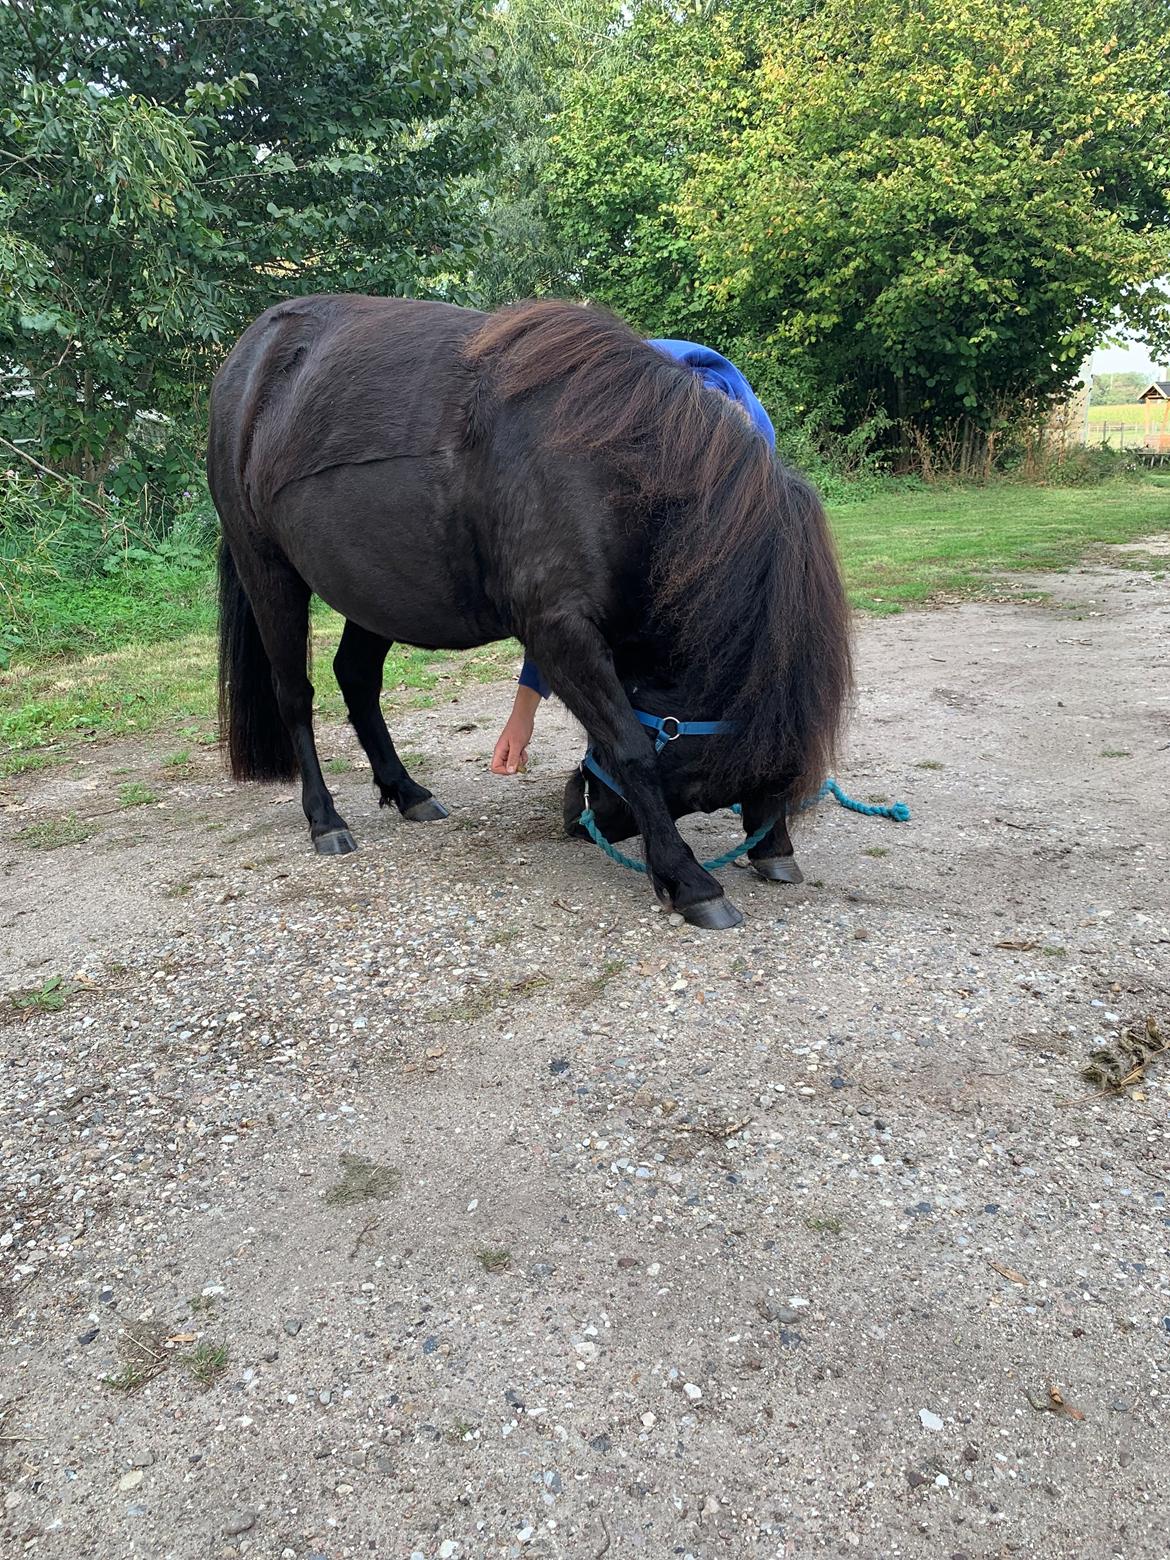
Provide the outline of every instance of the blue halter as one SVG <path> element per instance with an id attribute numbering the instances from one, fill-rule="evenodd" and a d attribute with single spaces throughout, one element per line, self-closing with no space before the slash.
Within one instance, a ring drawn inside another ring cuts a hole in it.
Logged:
<path id="1" fill-rule="evenodd" d="M 634 713 L 639 722 L 656 733 L 655 752 L 659 754 L 667 744 L 682 736 L 706 736 L 736 731 L 737 723 L 729 721 L 682 721 L 672 716 L 658 716 L 635 708 Z M 846 795 L 834 778 L 823 781 L 816 796 L 802 804 L 806 809 L 831 793 L 842 806 L 858 813 L 907 821 L 910 816 L 909 809 L 901 801 L 890 805 L 873 805 L 860 802 Z M 602 834 L 586 796 L 586 805 L 578 820 L 593 841 L 615 862 L 639 873 L 647 873 L 645 864 L 619 851 Z M 724 855 L 702 864 L 705 870 L 714 870 L 726 865 L 748 852 L 764 839 L 775 823 L 773 819 Z M 582 767 L 606 785 L 623 800 L 627 800 L 619 784 L 598 762 L 590 746 L 582 761 Z M 742 812 L 737 802 L 731 809 L 736 815 Z"/>
<path id="2" fill-rule="evenodd" d="M 660 753 L 667 744 L 683 736 L 710 736 L 738 730 L 738 723 L 730 721 L 683 721 L 673 716 L 658 716 L 635 708 L 633 712 L 642 725 L 655 732 L 655 753 Z M 645 864 L 623 853 L 609 843 L 598 827 L 592 808 L 587 805 L 578 820 L 594 842 L 614 861 L 640 873 L 647 873 Z M 713 870 L 728 864 L 747 852 L 763 840 L 774 824 L 774 818 L 724 855 L 702 864 L 705 870 Z M 582 761 L 582 766 L 625 801 L 625 795 L 618 783 L 599 763 L 589 747 Z M 736 815 L 742 811 L 737 802 L 731 809 Z"/>
<path id="3" fill-rule="evenodd" d="M 655 754 L 660 753 L 667 744 L 684 736 L 709 736 L 732 732 L 738 729 L 736 721 L 684 721 L 672 715 L 660 716 L 635 708 L 633 713 L 642 725 L 655 732 Z M 618 783 L 597 761 L 590 746 L 583 758 L 583 766 L 625 801 L 625 794 Z"/>

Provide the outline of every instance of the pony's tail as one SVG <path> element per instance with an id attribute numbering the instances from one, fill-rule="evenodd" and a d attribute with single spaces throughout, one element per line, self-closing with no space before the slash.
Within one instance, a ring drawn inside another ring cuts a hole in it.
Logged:
<path id="1" fill-rule="evenodd" d="M 839 737 L 853 686 L 851 615 L 834 541 L 819 493 L 803 475 L 781 467 L 778 472 L 783 512 L 788 516 L 787 548 L 777 548 L 771 560 L 771 608 L 766 626 L 771 643 L 776 647 L 781 675 L 770 688 L 748 686 L 749 695 L 766 708 L 780 693 L 780 705 L 773 704 L 768 718 L 787 728 L 787 744 L 797 763 L 792 798 L 803 800 L 815 795 L 825 777 L 832 773 Z"/>
<path id="2" fill-rule="evenodd" d="M 241 581 L 227 541 L 221 535 L 218 558 L 219 612 L 219 655 L 218 672 L 220 741 L 225 746 L 232 777 L 238 780 L 274 781 L 295 778 L 298 769 L 289 733 L 281 718 L 273 686 L 271 664 L 262 642 L 253 608 Z"/>

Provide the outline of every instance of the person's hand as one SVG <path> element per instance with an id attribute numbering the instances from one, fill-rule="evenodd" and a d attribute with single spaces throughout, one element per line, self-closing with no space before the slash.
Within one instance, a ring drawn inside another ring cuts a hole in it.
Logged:
<path id="1" fill-rule="evenodd" d="M 491 773 L 511 776 L 523 771 L 527 764 L 528 747 L 533 731 L 533 721 L 514 711 L 506 723 L 495 746 L 491 764 Z"/>

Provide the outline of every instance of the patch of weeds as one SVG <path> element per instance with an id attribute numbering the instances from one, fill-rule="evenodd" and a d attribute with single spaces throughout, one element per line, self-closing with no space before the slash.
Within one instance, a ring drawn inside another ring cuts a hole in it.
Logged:
<path id="1" fill-rule="evenodd" d="M 862 854 L 876 859 L 888 856 L 890 852 L 888 847 L 880 846 L 870 846 L 863 848 Z"/>
<path id="2" fill-rule="evenodd" d="M 115 1374 L 101 1378 L 104 1384 L 113 1390 L 129 1394 L 134 1392 L 166 1370 L 173 1357 L 164 1349 L 162 1335 L 149 1325 L 139 1323 L 128 1325 L 121 1334 L 119 1351 L 123 1361 Z"/>
<path id="3" fill-rule="evenodd" d="M 424 1015 L 428 1022 L 437 1023 L 450 1021 L 469 1022 L 484 1017 L 512 998 L 526 996 L 552 983 L 550 978 L 542 974 L 536 974 L 516 981 L 508 982 L 491 981 L 469 990 L 464 997 L 428 1010 Z"/>
<path id="4" fill-rule="evenodd" d="M 476 1258 L 485 1272 L 490 1273 L 502 1273 L 508 1269 L 512 1261 L 510 1252 L 506 1248 L 485 1247 L 475 1253 Z"/>
<path id="5" fill-rule="evenodd" d="M 215 1297 L 199 1294 L 190 1297 L 188 1301 L 189 1308 L 193 1314 L 204 1314 L 213 1311 Z"/>
<path id="6" fill-rule="evenodd" d="M 193 883 L 189 881 L 183 881 L 170 886 L 163 890 L 163 897 L 168 898 L 181 898 L 187 896 L 193 887 Z"/>
<path id="7" fill-rule="evenodd" d="M 157 1367 L 152 1367 L 145 1361 L 137 1362 L 127 1361 L 112 1375 L 102 1377 L 102 1384 L 116 1391 L 130 1393 L 136 1391 L 160 1371 Z"/>
<path id="8" fill-rule="evenodd" d="M 821 879 L 812 879 L 808 881 L 811 888 L 822 889 L 825 887 L 825 880 Z"/>
<path id="9" fill-rule="evenodd" d="M 44 820 L 29 826 L 17 833 L 16 838 L 36 849 L 52 850 L 81 842 L 91 837 L 96 830 L 87 822 L 72 812 L 64 817 Z"/>
<path id="10" fill-rule="evenodd" d="M 414 776 L 425 775 L 432 769 L 432 761 L 428 755 L 418 751 L 408 750 L 401 755 L 401 761 L 409 773 Z"/>
<path id="11" fill-rule="evenodd" d="M 1100 757 L 1112 759 L 1119 758 L 1126 758 L 1132 756 L 1132 751 L 1116 748 L 1107 748 L 1102 750 Z"/>
<path id="12" fill-rule="evenodd" d="M 343 775 L 348 773 L 355 767 L 345 755 L 336 755 L 328 759 L 325 767 L 328 773 L 335 775 Z"/>
<path id="13" fill-rule="evenodd" d="M 1107 1094 L 1118 1094 L 1145 1081 L 1146 1069 L 1151 1062 L 1170 1053 L 1170 1037 L 1163 1037 L 1157 1019 L 1152 1014 L 1147 1016 L 1140 1030 L 1132 1026 L 1125 1026 L 1110 1045 L 1097 1048 L 1089 1053 L 1089 1061 L 1080 1074 L 1085 1081 L 1096 1084 Z"/>
<path id="14" fill-rule="evenodd" d="M 1056 945 L 1043 945 L 1040 950 L 1042 955 L 1055 958 L 1067 956 L 1067 950 L 1064 946 Z"/>
<path id="15" fill-rule="evenodd" d="M 155 803 L 158 799 L 157 794 L 142 782 L 131 782 L 122 786 L 119 791 L 119 803 L 124 808 L 128 808 Z"/>
<path id="16" fill-rule="evenodd" d="M 598 974 L 584 981 L 579 989 L 579 998 L 583 1005 L 591 1003 L 601 996 L 609 984 L 623 974 L 627 968 L 626 960 L 607 960 L 603 964 Z"/>
<path id="17" fill-rule="evenodd" d="M 17 1009 L 23 1011 L 59 1011 L 64 1005 L 69 996 L 73 995 L 78 988 L 59 975 L 49 979 L 40 987 L 12 995 L 10 1000 Z"/>
<path id="18" fill-rule="evenodd" d="M 339 1156 L 342 1178 L 325 1192 L 325 1202 L 332 1206 L 345 1206 L 369 1200 L 386 1200 L 398 1192 L 401 1184 L 401 1172 L 396 1168 L 379 1164 L 361 1155 L 343 1153 Z"/>
<path id="19" fill-rule="evenodd" d="M 182 749 L 165 757 L 162 761 L 162 766 L 165 770 L 180 772 L 187 770 L 191 764 L 191 753 L 189 749 Z"/>
<path id="20" fill-rule="evenodd" d="M 842 1234 L 843 1226 L 841 1219 L 834 1216 L 814 1216 L 810 1215 L 804 1219 L 805 1227 L 816 1233 L 826 1233 L 836 1236 Z"/>
<path id="21" fill-rule="evenodd" d="M 491 932 L 486 940 L 488 946 L 497 947 L 507 946 L 519 938 L 521 932 L 516 928 L 500 928 Z"/>
<path id="22" fill-rule="evenodd" d="M 33 749 L 0 754 L 0 776 L 38 771 L 62 762 L 63 756 L 57 753 L 40 751 Z"/>
<path id="23" fill-rule="evenodd" d="M 212 1343 L 208 1339 L 198 1343 L 189 1354 L 180 1356 L 180 1363 L 188 1368 L 195 1379 L 204 1390 L 208 1389 L 220 1374 L 227 1368 L 229 1361 L 229 1353 L 226 1343 Z"/>
<path id="24" fill-rule="evenodd" d="M 446 1439 L 452 1444 L 460 1444 L 474 1432 L 475 1426 L 466 1421 L 457 1420 L 446 1433 Z"/>
<path id="25" fill-rule="evenodd" d="M 914 767 L 924 770 L 933 771 L 941 771 L 945 768 L 944 763 L 931 759 L 916 762 Z"/>

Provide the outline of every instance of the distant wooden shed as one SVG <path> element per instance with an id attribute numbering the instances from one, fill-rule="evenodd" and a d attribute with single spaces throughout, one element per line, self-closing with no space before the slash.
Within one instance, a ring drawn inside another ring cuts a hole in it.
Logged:
<path id="1" fill-rule="evenodd" d="M 1170 402 L 1170 379 L 1154 380 L 1143 392 L 1138 399 L 1143 403 Z"/>

